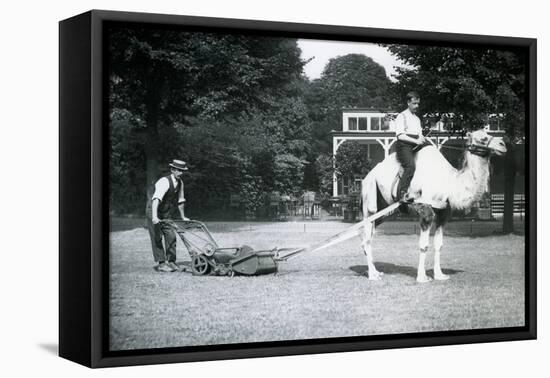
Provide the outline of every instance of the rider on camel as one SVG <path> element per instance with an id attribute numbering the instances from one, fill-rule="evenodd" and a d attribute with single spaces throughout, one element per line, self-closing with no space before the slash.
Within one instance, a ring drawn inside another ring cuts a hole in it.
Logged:
<path id="1" fill-rule="evenodd" d="M 420 103 L 420 96 L 415 92 L 409 92 L 406 97 L 407 103 L 407 109 L 401 112 L 395 119 L 395 128 L 397 140 L 396 143 L 396 153 L 397 159 L 403 168 L 403 173 L 399 182 L 397 193 L 401 202 L 413 202 L 414 198 L 408 191 L 410 184 L 415 172 L 415 155 L 418 150 L 428 142 L 422 133 L 421 121 L 416 114 Z"/>

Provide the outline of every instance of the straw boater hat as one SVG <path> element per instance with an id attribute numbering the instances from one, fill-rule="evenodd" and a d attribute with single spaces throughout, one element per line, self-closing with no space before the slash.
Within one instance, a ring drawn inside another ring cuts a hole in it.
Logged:
<path id="1" fill-rule="evenodd" d="M 174 159 L 169 165 L 169 167 L 182 171 L 187 171 L 188 169 L 186 162 L 181 160 L 176 160 Z"/>

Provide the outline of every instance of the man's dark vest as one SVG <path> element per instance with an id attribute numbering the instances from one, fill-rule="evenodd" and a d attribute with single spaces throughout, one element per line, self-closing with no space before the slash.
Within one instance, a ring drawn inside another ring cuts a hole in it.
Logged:
<path id="1" fill-rule="evenodd" d="M 169 181 L 169 188 L 165 194 L 158 207 L 157 214 L 159 219 L 166 219 L 170 218 L 175 209 L 177 209 L 178 205 L 179 195 L 182 184 L 182 180 L 176 179 L 178 185 L 174 186 L 173 181 L 170 175 L 163 177 Z M 151 202 L 151 199 L 148 200 Z M 148 208 L 149 211 L 149 205 Z"/>

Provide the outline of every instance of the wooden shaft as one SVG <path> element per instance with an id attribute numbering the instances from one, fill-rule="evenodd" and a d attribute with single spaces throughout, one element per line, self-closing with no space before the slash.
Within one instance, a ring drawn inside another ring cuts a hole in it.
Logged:
<path id="1" fill-rule="evenodd" d="M 285 255 L 278 258 L 278 260 L 283 260 L 285 261 L 299 254 L 306 252 L 312 252 L 337 244 L 349 239 L 357 235 L 362 231 L 365 222 L 373 222 L 382 217 L 387 215 L 395 210 L 400 206 L 400 201 L 393 204 L 361 221 L 321 242 L 317 243 L 305 248 L 295 250 Z"/>

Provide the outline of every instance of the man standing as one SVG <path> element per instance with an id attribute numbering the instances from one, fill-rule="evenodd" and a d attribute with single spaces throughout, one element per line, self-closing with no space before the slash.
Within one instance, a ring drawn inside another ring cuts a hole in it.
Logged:
<path id="1" fill-rule="evenodd" d="M 174 218 L 176 208 L 182 220 L 189 220 L 184 213 L 184 187 L 181 177 L 184 171 L 188 170 L 186 163 L 180 160 L 173 160 L 169 166 L 171 170 L 171 174 L 161 178 L 155 183 L 154 192 L 151 198 L 148 199 L 146 212 L 147 218 L 148 228 L 151 240 L 154 260 L 159 264 L 154 268 L 160 272 L 172 272 L 181 270 L 176 261 L 176 234 L 173 229 L 159 220 Z M 162 242 L 164 237 L 164 247 Z"/>
<path id="2" fill-rule="evenodd" d="M 396 154 L 397 158 L 404 170 L 398 186 L 398 196 L 401 201 L 406 202 L 412 202 L 414 199 L 408 191 L 410 183 L 415 173 L 415 153 L 427 142 L 422 133 L 422 129 L 420 119 L 416 114 L 420 103 L 420 96 L 415 92 L 409 92 L 406 97 L 407 103 L 407 109 L 400 113 L 395 120 L 395 129 L 397 138 L 396 145 Z"/>

